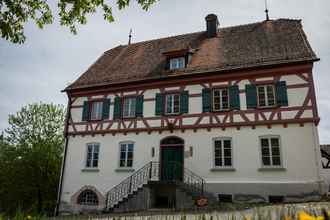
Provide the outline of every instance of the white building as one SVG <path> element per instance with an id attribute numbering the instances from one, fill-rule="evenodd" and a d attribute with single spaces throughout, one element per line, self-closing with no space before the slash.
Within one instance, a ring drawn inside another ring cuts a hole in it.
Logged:
<path id="1" fill-rule="evenodd" d="M 319 122 L 313 78 L 313 63 L 319 60 L 312 50 L 303 31 L 300 20 L 279 19 L 232 27 L 219 28 L 216 15 L 207 15 L 206 20 L 208 30 L 199 32 L 142 42 L 116 47 L 107 51 L 78 79 L 65 90 L 69 99 L 66 132 L 66 144 L 59 197 L 59 209 L 60 213 L 87 211 L 130 211 L 164 207 L 181 209 L 194 207 L 194 199 L 200 206 L 207 199 L 209 203 L 219 202 L 268 202 L 314 200 L 327 191 L 327 186 L 321 176 L 321 162 L 317 126 Z"/>

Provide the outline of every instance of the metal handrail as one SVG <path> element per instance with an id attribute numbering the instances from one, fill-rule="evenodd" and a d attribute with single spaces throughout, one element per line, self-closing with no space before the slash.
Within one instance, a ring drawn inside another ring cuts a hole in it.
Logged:
<path id="1" fill-rule="evenodd" d="M 166 181 L 170 181 L 175 183 L 179 185 L 187 191 L 198 196 L 203 195 L 204 191 L 204 179 L 188 169 L 183 167 L 180 163 L 174 162 L 169 162 L 170 168 L 173 168 L 173 170 L 165 170 L 160 167 L 160 163 L 151 161 L 135 172 L 130 176 L 125 179 L 118 184 L 109 191 L 108 192 L 106 198 L 106 209 L 108 210 L 112 208 L 117 204 L 135 192 L 145 184 L 146 184 L 151 180 L 160 181 L 164 176 L 164 172 L 171 172 L 170 177 L 166 178 L 165 177 Z M 182 169 L 182 174 L 179 178 L 172 176 L 174 175 L 172 171 Z"/>

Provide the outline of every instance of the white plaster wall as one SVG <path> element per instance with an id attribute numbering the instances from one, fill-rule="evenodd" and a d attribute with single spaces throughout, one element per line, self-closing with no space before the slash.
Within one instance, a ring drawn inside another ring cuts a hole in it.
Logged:
<path id="1" fill-rule="evenodd" d="M 191 145 L 193 148 L 193 157 L 185 158 L 184 166 L 201 176 L 209 183 L 280 183 L 297 183 L 316 182 L 318 179 L 318 165 L 316 165 L 315 146 L 316 143 L 313 131 L 315 129 L 313 124 L 305 124 L 304 128 L 297 125 L 289 125 L 286 129 L 281 125 L 275 125 L 270 129 L 264 126 L 257 126 L 255 130 L 248 127 L 242 127 L 239 131 L 235 128 L 229 128 L 225 130 L 215 129 L 208 131 L 204 129 L 200 129 L 195 133 L 191 130 L 187 130 L 183 133 L 180 131 L 158 133 L 154 132 L 150 134 L 144 133 L 137 135 L 134 133 L 112 135 L 108 134 L 104 136 L 100 135 L 90 136 L 83 136 L 69 137 L 66 166 L 64 174 L 62 200 L 69 202 L 72 195 L 85 185 L 91 185 L 96 187 L 100 192 L 104 194 L 114 186 L 120 182 L 125 178 L 132 174 L 131 172 L 117 172 L 119 157 L 119 142 L 124 141 L 135 141 L 134 156 L 134 169 L 137 170 L 150 161 L 158 161 L 159 157 L 159 144 L 161 139 L 165 137 L 175 135 L 184 139 L 185 143 L 185 151 L 188 151 Z M 261 166 L 259 147 L 259 135 L 279 135 L 281 139 L 281 143 L 282 159 L 285 171 L 258 171 Z M 212 137 L 231 137 L 233 146 L 233 162 L 235 171 L 211 171 L 213 160 Z M 92 142 L 100 142 L 99 172 L 83 172 L 84 165 L 86 154 L 86 144 Z M 151 158 L 151 150 L 153 146 L 156 151 L 155 157 Z M 257 194 L 258 189 L 255 189 Z"/>

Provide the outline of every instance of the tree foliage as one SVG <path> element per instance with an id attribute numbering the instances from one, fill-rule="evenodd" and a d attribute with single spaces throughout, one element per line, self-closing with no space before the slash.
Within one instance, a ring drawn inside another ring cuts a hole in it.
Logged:
<path id="1" fill-rule="evenodd" d="M 1 185 L 0 190 L 0 212 L 13 213 L 18 209 L 30 212 L 41 213 L 51 213 L 54 208 L 56 200 L 64 140 L 63 136 L 64 120 L 64 110 L 62 106 L 41 103 L 39 104 L 34 104 L 23 107 L 18 113 L 9 116 L 9 126 L 5 133 L 4 137 L 0 138 L 0 181 Z"/>
<path id="2" fill-rule="evenodd" d="M 26 38 L 24 34 L 24 27 L 29 20 L 33 21 L 39 28 L 43 28 L 44 26 L 53 22 L 53 11 L 47 0 L 0 0 L 0 33 L 1 37 L 14 43 L 24 43 Z M 87 15 L 95 13 L 99 8 L 103 13 L 103 18 L 109 22 L 114 22 L 111 5 L 104 0 L 58 0 L 57 5 L 60 24 L 64 26 L 69 27 L 71 32 L 75 34 L 77 33 L 77 24 L 87 24 Z M 148 10 L 149 8 L 156 0 L 136 0 L 139 5 L 145 10 Z M 129 6 L 130 0 L 116 0 L 117 8 L 122 9 Z"/>

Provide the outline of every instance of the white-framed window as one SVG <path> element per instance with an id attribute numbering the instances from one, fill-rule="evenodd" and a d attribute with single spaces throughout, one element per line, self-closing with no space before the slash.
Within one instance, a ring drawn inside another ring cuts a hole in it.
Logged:
<path id="1" fill-rule="evenodd" d="M 179 114 L 180 112 L 180 94 L 166 94 L 165 97 L 165 114 Z"/>
<path id="2" fill-rule="evenodd" d="M 231 167 L 233 166 L 233 162 L 232 143 L 232 139 L 227 137 L 223 137 L 219 138 L 214 138 L 213 141 L 214 149 L 213 147 L 214 153 L 214 160 L 213 164 L 215 168 L 222 168 Z"/>
<path id="3" fill-rule="evenodd" d="M 213 111 L 219 111 L 228 110 L 229 108 L 229 92 L 227 88 L 222 88 L 224 89 L 213 89 Z"/>
<path id="4" fill-rule="evenodd" d="M 127 142 L 121 142 L 120 145 L 120 154 L 119 167 L 124 168 L 129 168 L 133 167 L 134 148 L 134 142 L 129 141 Z"/>
<path id="5" fill-rule="evenodd" d="M 93 101 L 92 103 L 91 101 L 91 106 L 90 119 L 93 120 L 100 120 L 102 119 L 103 105 L 103 101 Z"/>
<path id="6" fill-rule="evenodd" d="M 97 168 L 98 166 L 99 156 L 99 152 L 100 144 L 98 143 L 88 143 L 87 146 L 86 165 L 85 163 L 86 168 Z"/>
<path id="7" fill-rule="evenodd" d="M 276 105 L 275 92 L 275 86 L 273 85 L 261 85 L 257 87 L 258 106 L 259 107 L 272 107 Z"/>
<path id="8" fill-rule="evenodd" d="M 282 165 L 281 152 L 280 141 L 280 137 L 278 136 L 263 136 L 259 138 L 260 140 L 261 158 L 262 166 L 265 167 L 281 167 Z"/>
<path id="9" fill-rule="evenodd" d="M 136 97 L 125 97 L 123 100 L 123 117 L 126 118 L 135 117 L 136 115 L 135 116 L 136 110 Z"/>
<path id="10" fill-rule="evenodd" d="M 177 57 L 179 58 L 174 58 L 170 59 L 170 70 L 185 68 L 185 57 Z"/>
<path id="11" fill-rule="evenodd" d="M 93 206 L 97 206 L 99 202 L 98 203 L 98 199 L 97 195 L 94 191 L 90 190 L 84 190 L 84 191 L 80 193 L 78 197 L 78 201 L 77 201 L 79 205 Z"/>

